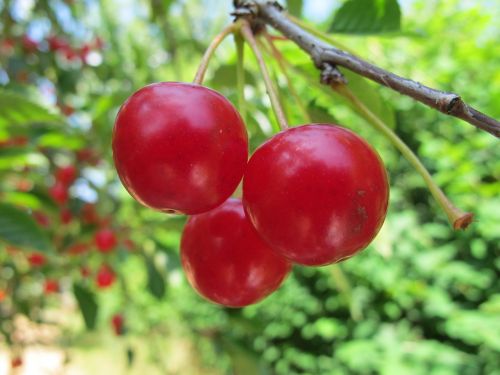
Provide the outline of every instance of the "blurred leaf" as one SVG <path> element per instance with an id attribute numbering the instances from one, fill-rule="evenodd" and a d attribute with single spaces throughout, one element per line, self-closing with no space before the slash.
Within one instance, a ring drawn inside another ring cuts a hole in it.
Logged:
<path id="1" fill-rule="evenodd" d="M 47 236 L 42 229 L 38 226 L 33 218 L 27 212 L 8 204 L 0 203 L 0 239 L 16 247 L 35 249 L 39 251 L 46 252 L 52 250 L 52 246 Z"/>
<path id="2" fill-rule="evenodd" d="M 76 284 L 76 282 L 73 286 L 73 291 L 83 316 L 86 328 L 89 330 L 93 330 L 95 328 L 98 309 L 94 294 L 87 288 L 81 284 Z"/>
<path id="3" fill-rule="evenodd" d="M 60 116 L 37 104 L 25 99 L 23 96 L 10 92 L 4 90 L 0 90 L 0 128 L 7 126 L 13 126 L 26 125 L 34 123 L 61 123 L 65 121 Z"/>
<path id="4" fill-rule="evenodd" d="M 234 88 L 236 83 L 236 64 L 228 64 L 222 65 L 214 72 L 214 74 L 211 79 L 211 85 L 218 89 L 225 88 Z M 245 69 L 245 84 L 254 84 L 255 82 L 252 74 Z"/>
<path id="5" fill-rule="evenodd" d="M 260 375 L 269 374 L 270 372 L 263 364 L 260 357 L 254 352 L 249 349 L 244 345 L 231 338 L 224 338 L 220 342 L 230 357 L 234 374 L 245 374 Z"/>
<path id="6" fill-rule="evenodd" d="M 165 281 L 163 275 L 159 272 L 154 263 L 152 259 L 146 256 L 145 260 L 147 272 L 148 281 L 147 282 L 147 287 L 150 293 L 158 299 L 162 299 L 165 293 L 166 286 L 165 285 Z"/>
<path id="7" fill-rule="evenodd" d="M 49 133 L 45 134 L 38 138 L 37 144 L 41 147 L 60 148 L 64 148 L 70 150 L 76 150 L 82 148 L 85 144 L 85 140 L 83 137 L 75 135 L 73 137 L 63 133 Z"/>
<path id="8" fill-rule="evenodd" d="M 126 352 L 127 361 L 127 365 L 129 368 L 133 365 L 135 357 L 135 352 L 132 347 L 127 347 Z"/>
<path id="9" fill-rule="evenodd" d="M 335 117 L 329 113 L 328 109 L 318 104 L 315 98 L 307 105 L 307 110 L 310 116 L 313 123 L 337 123 Z"/>
<path id="10" fill-rule="evenodd" d="M 393 109 L 384 99 L 380 94 L 377 89 L 364 78 L 352 72 L 345 69 L 341 69 L 343 74 L 347 78 L 349 87 L 358 98 L 378 117 L 383 120 L 385 124 L 394 129 L 395 127 L 395 114 Z"/>
<path id="11" fill-rule="evenodd" d="M 287 0 L 287 9 L 289 13 L 297 17 L 301 17 L 302 13 L 303 5 L 303 0 Z"/>
<path id="12" fill-rule="evenodd" d="M 337 11 L 328 32 L 359 34 L 374 34 L 378 33 L 399 31 L 401 22 L 401 12 L 397 0 L 348 0 Z"/>

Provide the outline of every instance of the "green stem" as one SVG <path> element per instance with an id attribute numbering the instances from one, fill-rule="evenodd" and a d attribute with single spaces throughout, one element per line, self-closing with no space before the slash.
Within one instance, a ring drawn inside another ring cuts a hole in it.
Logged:
<path id="1" fill-rule="evenodd" d="M 435 182 L 430 174 L 420 160 L 415 154 L 390 128 L 365 105 L 362 101 L 358 99 L 346 85 L 337 85 L 331 87 L 335 90 L 349 101 L 360 114 L 375 128 L 387 137 L 390 141 L 402 154 L 418 172 L 422 177 L 435 200 L 436 200 L 446 214 L 450 223 L 454 229 L 464 229 L 472 222 L 473 216 L 471 213 L 463 212 L 450 201 Z"/>
<path id="2" fill-rule="evenodd" d="M 266 39 L 271 50 L 272 54 L 278 63 L 279 67 L 281 71 L 285 77 L 289 91 L 296 103 L 299 108 L 306 123 L 311 123 L 312 121 L 310 116 L 301 98 L 296 89 L 290 76 L 282 54 L 276 47 L 270 35 L 266 32 L 264 32 L 265 39 Z"/>
<path id="3" fill-rule="evenodd" d="M 193 83 L 201 85 L 203 81 L 208 65 L 214 53 L 223 40 L 231 33 L 239 28 L 239 22 L 236 22 L 229 25 L 222 30 L 212 41 L 205 52 L 200 63 L 194 79 Z"/>
<path id="4" fill-rule="evenodd" d="M 248 21 L 243 21 L 241 28 L 242 35 L 252 50 L 257 60 L 271 103 L 272 108 L 278 123 L 281 130 L 286 130 L 288 127 L 287 119 L 279 101 L 277 91 L 271 79 L 260 49 L 254 36 Z"/>
<path id="5" fill-rule="evenodd" d="M 244 61 L 244 41 L 240 33 L 234 33 L 234 37 L 236 46 L 237 56 L 237 81 L 238 99 L 238 103 L 239 111 L 244 123 L 246 124 L 246 103 L 244 93 L 245 80 Z"/>

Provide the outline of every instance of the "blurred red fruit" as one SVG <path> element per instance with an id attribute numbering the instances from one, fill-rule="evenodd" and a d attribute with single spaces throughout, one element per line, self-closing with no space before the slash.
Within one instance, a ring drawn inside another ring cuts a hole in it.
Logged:
<path id="1" fill-rule="evenodd" d="M 71 212 L 68 208 L 63 208 L 60 212 L 60 219 L 61 223 L 65 224 L 69 224 L 72 220 L 73 216 Z"/>
<path id="2" fill-rule="evenodd" d="M 46 264 L 46 256 L 41 253 L 33 253 L 28 256 L 28 260 L 31 266 L 34 267 L 40 267 Z"/>
<path id="3" fill-rule="evenodd" d="M 110 286 L 115 282 L 116 278 L 116 276 L 113 270 L 110 266 L 106 265 L 102 265 L 99 269 L 96 278 L 96 283 L 99 288 L 106 288 Z"/>
<path id="4" fill-rule="evenodd" d="M 59 292 L 59 284 L 57 280 L 50 279 L 46 279 L 44 285 L 44 292 L 46 295 L 55 293 Z"/>
<path id="5" fill-rule="evenodd" d="M 11 366 L 12 368 L 16 368 L 22 366 L 23 362 L 21 358 L 20 357 L 16 357 L 11 360 Z"/>
<path id="6" fill-rule="evenodd" d="M 22 192 L 26 192 L 30 191 L 33 186 L 33 182 L 31 180 L 22 178 L 17 181 L 16 180 L 15 186 L 17 190 Z"/>
<path id="7" fill-rule="evenodd" d="M 111 323 L 115 334 L 116 335 L 118 336 L 123 334 L 124 332 L 124 319 L 123 315 L 119 314 L 114 314 L 111 320 Z"/>
<path id="8" fill-rule="evenodd" d="M 29 52 L 33 52 L 37 51 L 38 47 L 38 42 L 37 42 L 27 35 L 25 33 L 22 38 L 22 45 L 25 51 Z"/>
<path id="9" fill-rule="evenodd" d="M 71 185 L 74 181 L 76 179 L 77 171 L 75 167 L 71 165 L 66 166 L 58 168 L 55 173 L 55 177 L 57 182 L 59 182 L 64 185 L 67 186 Z"/>
<path id="10" fill-rule="evenodd" d="M 83 148 L 85 149 L 81 149 L 76 152 L 76 156 L 78 160 L 79 161 L 83 163 L 87 163 L 94 166 L 98 164 L 100 160 L 98 153 L 94 149 L 88 148 Z"/>
<path id="11" fill-rule="evenodd" d="M 53 200 L 57 203 L 61 205 L 63 205 L 68 202 L 69 196 L 68 190 L 67 186 L 59 181 L 57 181 L 53 186 L 49 188 L 49 194 Z"/>
<path id="12" fill-rule="evenodd" d="M 93 204 L 88 203 L 84 204 L 81 210 L 81 219 L 84 224 L 92 225 L 93 224 L 98 224 L 100 220 L 99 216 L 97 212 L 94 204 Z"/>
<path id="13" fill-rule="evenodd" d="M 63 38 L 53 35 L 47 38 L 48 45 L 50 50 L 55 52 L 56 51 L 62 50 L 66 49 L 70 47 L 68 42 Z"/>
<path id="14" fill-rule="evenodd" d="M 28 137 L 24 136 L 13 136 L 13 137 L 3 140 L 0 141 L 0 148 L 7 147 L 23 146 L 27 145 L 28 141 Z"/>
<path id="15" fill-rule="evenodd" d="M 64 104 L 60 104 L 59 107 L 61 111 L 64 115 L 68 117 L 72 115 L 75 111 L 74 107 L 73 107 L 70 105 Z"/>
<path id="16" fill-rule="evenodd" d="M 33 217 L 38 224 L 43 227 L 48 227 L 50 224 L 50 220 L 48 216 L 42 212 L 40 211 L 34 211 L 32 215 L 33 215 Z"/>
<path id="17" fill-rule="evenodd" d="M 2 302 L 6 297 L 6 291 L 2 289 L 0 289 L 0 302 Z"/>
<path id="18" fill-rule="evenodd" d="M 95 233 L 94 237 L 94 241 L 97 248 L 100 252 L 105 253 L 109 252 L 113 250 L 117 243 L 117 239 L 115 233 L 111 230 L 106 228 L 100 230 Z"/>
<path id="19" fill-rule="evenodd" d="M 123 242 L 124 247 L 128 249 L 126 250 L 133 251 L 136 249 L 136 245 L 132 240 L 127 238 Z"/>
<path id="20" fill-rule="evenodd" d="M 6 56 L 10 55 L 14 52 L 15 42 L 14 40 L 10 38 L 7 38 L 0 41 L 0 55 L 4 55 Z"/>
<path id="21" fill-rule="evenodd" d="M 96 49 L 101 50 L 105 47 L 105 43 L 103 39 L 101 37 L 97 36 L 94 40 L 93 44 Z"/>
<path id="22" fill-rule="evenodd" d="M 66 249 L 68 250 L 66 250 L 69 255 L 79 255 L 84 253 L 88 251 L 89 245 L 85 243 L 76 243 Z"/>

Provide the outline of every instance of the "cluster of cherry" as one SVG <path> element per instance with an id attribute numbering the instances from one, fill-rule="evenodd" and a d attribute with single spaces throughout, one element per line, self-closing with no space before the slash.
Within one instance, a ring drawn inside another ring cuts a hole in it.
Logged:
<path id="1" fill-rule="evenodd" d="M 123 185 L 133 197 L 145 206 L 165 212 L 191 215 L 184 229 L 181 242 L 181 261 L 189 282 L 202 296 L 216 303 L 233 307 L 245 306 L 259 301 L 277 289 L 290 271 L 292 263 L 313 266 L 330 264 L 349 257 L 366 247 L 373 239 L 382 225 L 387 211 L 389 190 L 386 172 L 380 158 L 367 142 L 351 131 L 333 124 L 309 124 L 284 130 L 263 143 L 248 160 L 248 138 L 245 126 L 238 112 L 225 97 L 206 87 L 186 83 L 164 82 L 149 85 L 134 93 L 122 106 L 117 117 L 113 134 L 113 154 L 116 168 Z M 243 179 L 242 199 L 229 198 Z"/>

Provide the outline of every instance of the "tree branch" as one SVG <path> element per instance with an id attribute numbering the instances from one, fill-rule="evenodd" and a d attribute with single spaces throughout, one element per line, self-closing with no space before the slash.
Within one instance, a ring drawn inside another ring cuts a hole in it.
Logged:
<path id="1" fill-rule="evenodd" d="M 311 56 L 315 64 L 324 74 L 325 68 L 336 75 L 330 77 L 335 80 L 342 79 L 335 70 L 336 65 L 343 67 L 423 103 L 441 112 L 461 119 L 500 138 L 500 122 L 471 107 L 463 101 L 459 95 L 434 89 L 409 79 L 402 77 L 378 67 L 360 58 L 322 41 L 295 24 L 282 12 L 282 8 L 275 1 L 263 0 L 239 1 L 235 14 L 245 16 L 252 14 L 256 20 L 263 21 L 278 30 L 288 38 L 294 42 Z"/>

